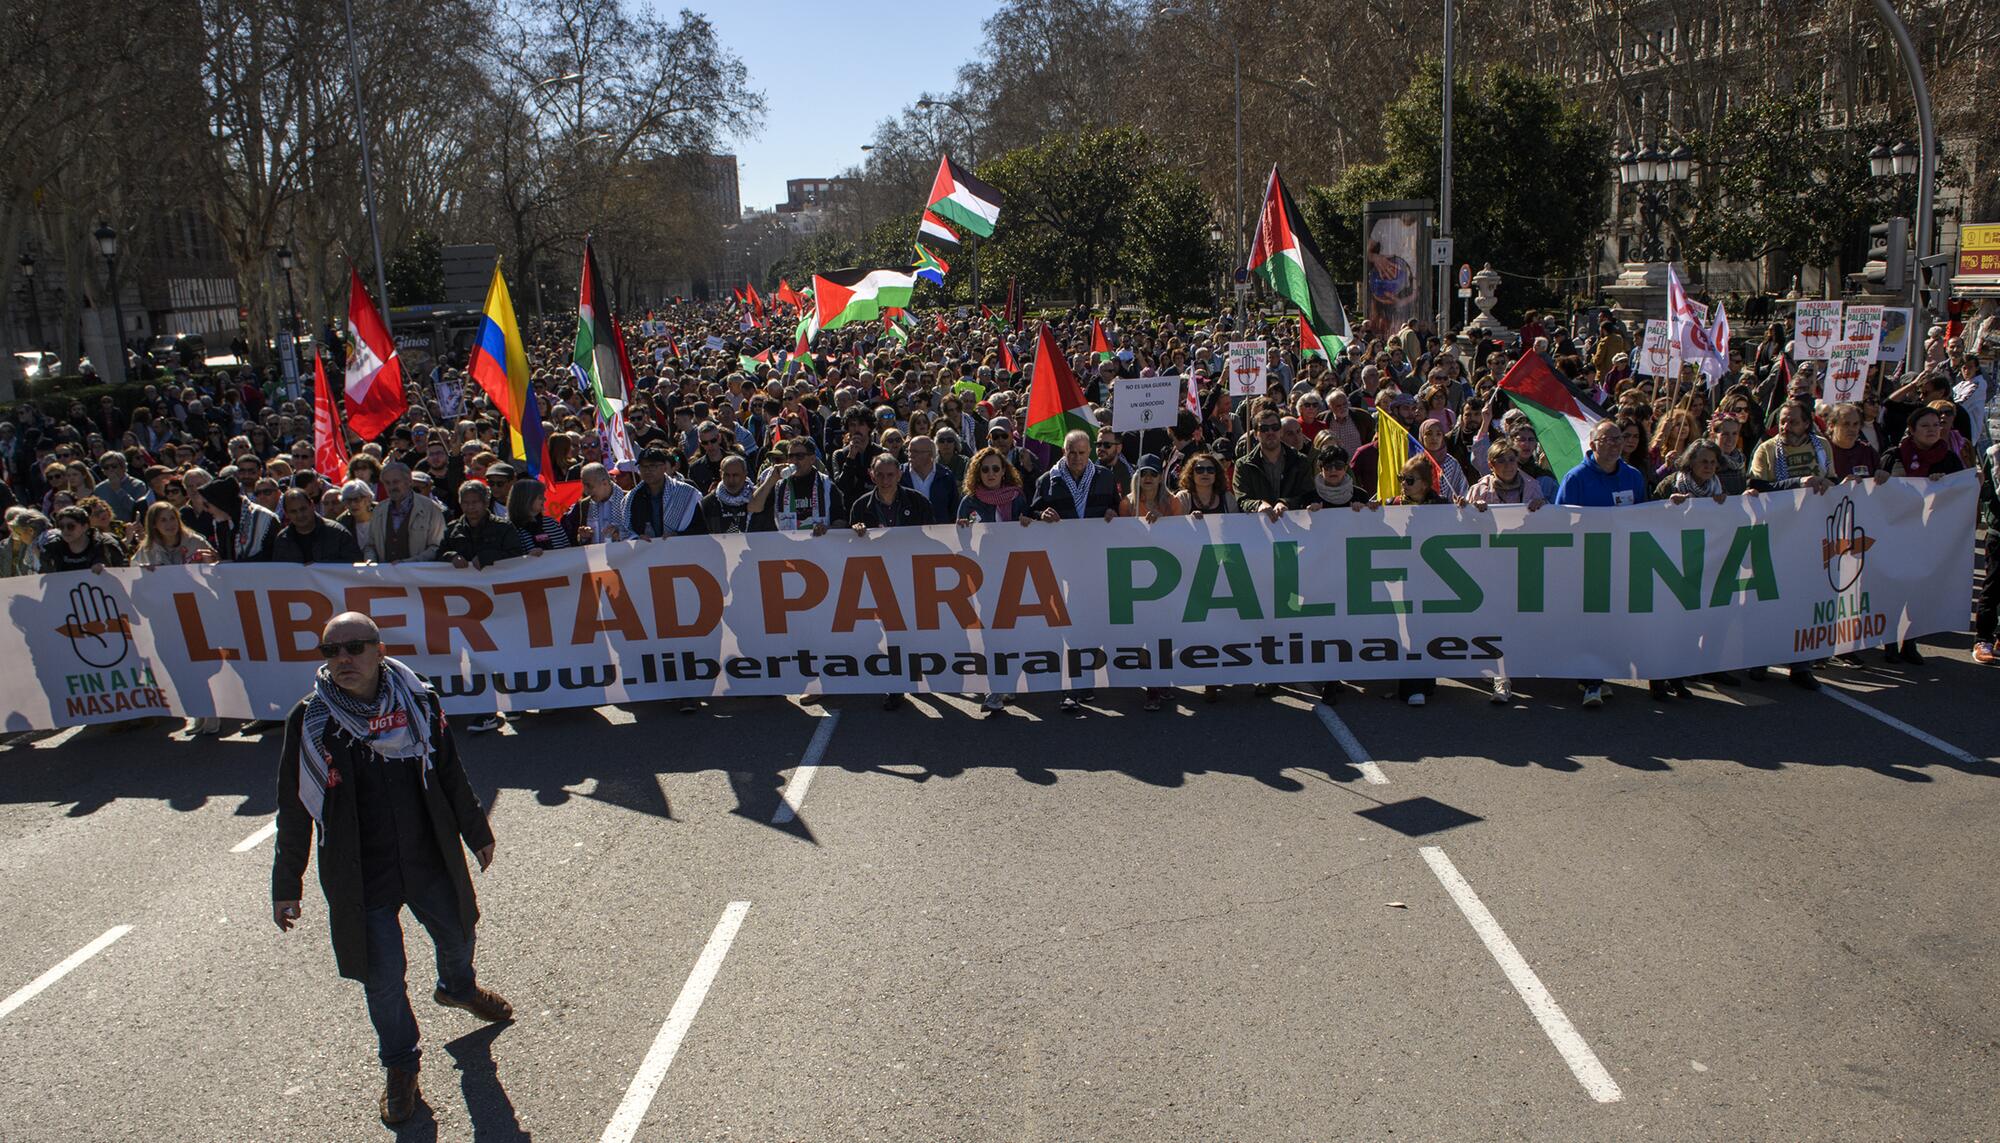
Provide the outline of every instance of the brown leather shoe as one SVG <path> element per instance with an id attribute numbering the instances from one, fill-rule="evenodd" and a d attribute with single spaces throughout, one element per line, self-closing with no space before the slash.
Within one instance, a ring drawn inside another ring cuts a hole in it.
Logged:
<path id="1" fill-rule="evenodd" d="M 490 1023 L 508 1022 L 514 1018 L 513 1008 L 504 998 L 483 986 L 476 986 L 471 997 L 462 1000 L 452 997 L 440 989 L 434 991 L 434 1001 L 441 1006 L 463 1009 Z"/>
<path id="2" fill-rule="evenodd" d="M 391 1068 L 387 1070 L 386 1087 L 380 1101 L 380 1118 L 384 1124 L 393 1126 L 406 1122 L 415 1114 L 420 1094 L 417 1071 Z"/>

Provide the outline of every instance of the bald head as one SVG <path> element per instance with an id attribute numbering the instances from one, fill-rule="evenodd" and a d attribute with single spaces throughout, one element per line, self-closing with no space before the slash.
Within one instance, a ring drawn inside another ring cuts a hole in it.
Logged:
<path id="1" fill-rule="evenodd" d="M 383 653 L 378 625 L 368 615 L 350 611 L 335 616 L 323 629 L 320 648 L 330 680 L 342 690 L 361 699 L 373 699 L 381 687 Z"/>
<path id="2" fill-rule="evenodd" d="M 379 628 L 373 619 L 364 613 L 349 611 L 334 616 L 322 631 L 322 641 L 365 639 L 379 639 Z"/>

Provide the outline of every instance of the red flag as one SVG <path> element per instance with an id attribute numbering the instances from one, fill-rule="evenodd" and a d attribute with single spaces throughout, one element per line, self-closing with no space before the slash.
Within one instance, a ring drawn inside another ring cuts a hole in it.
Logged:
<path id="1" fill-rule="evenodd" d="M 350 268 L 350 292 L 348 302 L 348 328 L 350 344 L 344 382 L 349 424 L 363 439 L 373 439 L 400 418 L 409 407 L 404 393 L 400 359 L 386 325 L 356 271 Z"/>
<path id="2" fill-rule="evenodd" d="M 330 383 L 325 372 L 324 359 L 315 352 L 315 406 L 314 410 L 315 468 L 321 475 L 336 483 L 345 479 L 349 455 Z"/>
<path id="3" fill-rule="evenodd" d="M 764 301 L 754 289 L 754 284 L 746 284 L 747 299 L 754 312 L 761 314 L 765 305 Z"/>
<path id="4" fill-rule="evenodd" d="M 1097 318 L 1093 316 L 1091 328 L 1091 351 L 1096 360 L 1103 361 L 1111 356 L 1107 339 L 1101 324 Z"/>
<path id="5" fill-rule="evenodd" d="M 1017 373 L 1018 369 L 1010 347 L 1007 341 L 1003 338 L 1000 342 L 1000 351 L 1004 370 L 1009 373 Z"/>
<path id="6" fill-rule="evenodd" d="M 790 305 L 796 309 L 802 309 L 804 304 L 804 298 L 790 287 L 788 281 L 781 279 L 780 285 L 774 297 L 778 303 Z"/>
<path id="7" fill-rule="evenodd" d="M 949 334 L 949 328 L 941 313 L 935 315 L 935 328 L 939 334 Z"/>

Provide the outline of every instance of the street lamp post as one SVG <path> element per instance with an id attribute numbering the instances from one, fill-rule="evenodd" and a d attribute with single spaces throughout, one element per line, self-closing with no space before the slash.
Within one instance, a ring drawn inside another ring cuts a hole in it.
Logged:
<path id="1" fill-rule="evenodd" d="M 122 307 L 117 276 L 117 264 L 119 248 L 118 234 L 107 222 L 102 221 L 92 233 L 107 264 L 107 285 L 114 313 L 115 332 L 111 342 L 111 352 L 116 362 L 110 383 L 121 384 L 126 380 L 125 361 L 124 328 L 122 317 Z"/>
<path id="2" fill-rule="evenodd" d="M 291 374 L 296 375 L 298 364 L 298 352 L 300 336 L 300 326 L 292 275 L 294 256 L 288 244 L 281 244 L 276 253 L 277 260 L 283 273 L 287 289 L 288 311 L 289 316 L 288 327 L 291 339 L 288 355 L 291 366 Z"/>
<path id="3" fill-rule="evenodd" d="M 37 353 L 42 352 L 43 333 L 39 307 L 39 301 L 34 281 L 37 264 L 33 253 L 24 251 L 20 256 L 19 261 L 30 311 L 32 347 Z"/>
<path id="4" fill-rule="evenodd" d="M 1212 222 L 1208 234 L 1211 245 L 1211 260 L 1216 257 L 1221 248 L 1223 235 L 1219 226 Z M 1223 282 L 1221 286 L 1217 289 L 1215 301 L 1219 312 L 1222 299 L 1222 291 L 1227 288 L 1227 283 Z M 1228 271 L 1218 274 L 1218 281 L 1228 278 Z"/>
<path id="5" fill-rule="evenodd" d="M 917 100 L 915 106 L 926 111 L 941 107 L 956 113 L 964 123 L 967 131 L 966 143 L 968 160 L 976 172 L 977 164 L 977 149 L 976 128 L 971 118 L 962 105 L 954 101 L 925 99 Z M 967 260 L 970 273 L 971 300 L 976 304 L 980 301 L 980 291 L 977 258 L 977 236 L 968 235 Z"/>
<path id="6" fill-rule="evenodd" d="M 1667 260 L 1667 252 L 1661 240 L 1661 222 L 1664 209 L 1670 206 L 1672 187 L 1686 182 L 1691 175 L 1692 153 L 1684 146 L 1677 146 L 1670 152 L 1663 152 L 1646 143 L 1641 150 L 1626 150 L 1615 159 L 1620 184 L 1634 189 L 1640 209 L 1640 221 L 1646 237 L 1641 252 L 1641 261 L 1658 262 Z"/>
<path id="7" fill-rule="evenodd" d="M 1918 178 L 1916 232 L 1914 238 L 1916 266 L 1911 287 L 1912 326 L 1909 344 L 1921 360 L 1931 317 L 1941 318 L 1945 289 L 1934 290 L 1929 308 L 1924 304 L 1924 277 L 1933 270 L 1934 230 L 1934 202 L 1937 161 L 1937 142 L 1932 106 L 1921 61 L 1909 31 L 1890 0 L 1874 0 L 1879 16 L 1890 29 L 1909 77 L 1913 102 L 1918 119 L 1919 139 L 1915 155 Z M 1897 149 L 1908 156 L 1908 143 Z"/>

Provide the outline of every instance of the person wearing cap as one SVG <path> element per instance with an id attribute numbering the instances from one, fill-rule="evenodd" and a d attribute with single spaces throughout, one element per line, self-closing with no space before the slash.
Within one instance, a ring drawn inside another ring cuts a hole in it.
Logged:
<path id="1" fill-rule="evenodd" d="M 502 461 L 489 464 L 483 476 L 490 492 L 489 512 L 496 518 L 505 522 L 508 518 L 507 507 L 511 485 L 518 474 L 511 463 Z"/>
<path id="2" fill-rule="evenodd" d="M 1016 439 L 1014 421 L 1010 416 L 995 416 L 988 422 L 986 444 L 1002 451 L 1006 459 L 1020 475 L 1025 485 L 1032 487 L 1043 467 L 1033 451 L 1028 449 Z"/>

